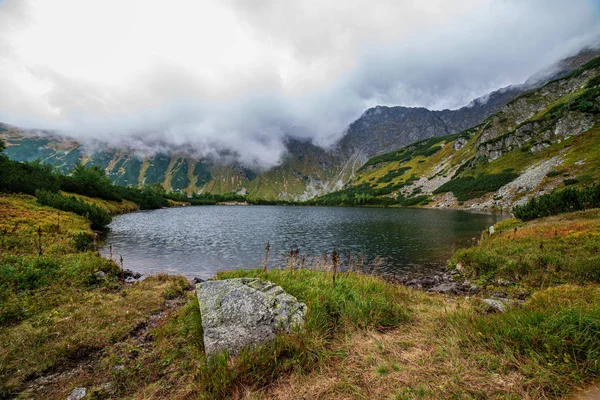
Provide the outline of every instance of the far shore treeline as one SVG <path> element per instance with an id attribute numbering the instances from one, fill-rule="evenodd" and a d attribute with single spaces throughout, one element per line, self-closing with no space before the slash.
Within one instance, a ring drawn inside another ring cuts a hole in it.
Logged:
<path id="1" fill-rule="evenodd" d="M 371 193 L 372 189 L 366 185 L 349 188 L 334 192 L 302 202 L 261 199 L 235 193 L 217 194 L 207 193 L 188 195 L 182 192 L 169 192 L 159 183 L 137 187 L 126 187 L 113 184 L 100 167 L 79 165 L 68 175 L 63 174 L 49 165 L 39 161 L 21 162 L 11 160 L 1 152 L 6 148 L 4 142 L 0 139 L 0 192 L 9 193 L 21 193 L 35 196 L 40 204 L 81 215 L 89 219 L 94 229 L 103 229 L 112 221 L 108 210 L 97 205 L 88 203 L 73 195 L 80 195 L 115 202 L 129 201 L 134 203 L 142 210 L 151 210 L 169 206 L 176 202 L 194 205 L 212 205 L 227 202 L 242 202 L 258 205 L 315 205 L 348 206 L 373 205 L 380 206 L 413 206 L 417 204 L 425 205 L 429 196 L 424 195 L 411 198 L 376 197 Z M 578 189 L 568 188 L 532 199 L 524 205 L 517 206 L 512 210 L 517 218 L 527 220 L 600 206 L 600 183 Z"/>

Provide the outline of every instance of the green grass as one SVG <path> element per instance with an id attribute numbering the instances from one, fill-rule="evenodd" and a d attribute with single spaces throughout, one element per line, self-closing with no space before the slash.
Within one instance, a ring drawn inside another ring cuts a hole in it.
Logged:
<path id="1" fill-rule="evenodd" d="M 134 328 L 153 314 L 164 308 L 164 302 L 175 292 L 181 293 L 188 285 L 184 278 L 174 277 L 158 277 L 148 279 L 133 287 L 122 290 L 109 289 L 104 285 L 93 287 L 69 286 L 67 281 L 41 289 L 35 297 L 35 301 L 48 303 L 43 309 L 15 325 L 0 328 L 0 397 L 4 396 L 20 386 L 25 380 L 45 371 L 55 368 L 68 361 L 83 358 L 91 352 L 98 351 L 123 338 Z"/>
<path id="2" fill-rule="evenodd" d="M 483 241 L 480 246 L 457 250 L 452 261 L 454 265 L 461 264 L 465 274 L 471 278 L 479 280 L 485 284 L 491 284 L 499 278 L 515 282 L 529 289 L 539 289 L 551 286 L 568 283 L 573 284 L 600 283 L 600 233 L 600 211 L 596 209 L 537 220 L 525 224 L 506 221 L 500 231 Z"/>
<path id="3" fill-rule="evenodd" d="M 88 288 L 101 287 L 111 287 L 116 281 L 119 269 L 114 263 L 100 257 L 92 252 L 78 254 L 57 256 L 23 256 L 5 255 L 0 257 L 0 327 L 10 324 L 14 324 L 67 301 L 80 290 Z M 109 279 L 99 281 L 94 274 L 99 271 L 108 273 Z"/>
<path id="4" fill-rule="evenodd" d="M 165 301 L 181 295 L 190 286 L 185 278 L 162 276 L 149 278 L 131 288 L 126 288 L 118 282 L 119 268 L 115 263 L 92 251 L 78 252 L 76 246 L 81 234 L 93 239 L 89 221 L 78 215 L 39 205 L 34 197 L 22 195 L 0 195 L 0 397 L 6 397 L 29 379 L 45 371 L 59 368 L 65 363 L 102 349 L 119 340 L 141 322 L 165 307 Z M 104 278 L 96 277 L 98 271 L 106 272 Z"/>
<path id="5" fill-rule="evenodd" d="M 459 312 L 449 317 L 449 324 L 454 334 L 460 332 L 460 342 L 465 351 L 480 352 L 485 349 L 501 358 L 502 363 L 496 366 L 498 371 L 520 371 L 530 383 L 532 395 L 537 398 L 558 398 L 571 392 L 571 386 L 584 384 L 600 374 L 600 288 L 596 286 L 581 287 L 566 285 L 535 293 L 522 307 L 510 309 L 507 313 L 488 315 L 481 315 L 471 310 Z"/>
<path id="6" fill-rule="evenodd" d="M 219 273 L 217 279 L 256 277 L 276 283 L 309 306 L 304 329 L 276 337 L 276 341 L 245 351 L 231 361 L 222 355 L 207 360 L 203 350 L 201 318 L 196 297 L 183 277 L 155 276 L 126 289 L 116 281 L 116 266 L 92 252 L 76 253 L 73 238 L 79 233 L 90 234 L 88 221 L 78 216 L 63 212 L 57 229 L 58 210 L 41 207 L 30 196 L 0 196 L 0 231 L 10 231 L 3 237 L 5 254 L 0 258 L 0 294 L 10 293 L 1 303 L 3 313 L 17 312 L 0 325 L 0 397 L 17 394 L 25 381 L 82 360 L 89 364 L 39 389 L 41 398 L 65 398 L 75 386 L 87 387 L 90 398 L 320 398 L 558 398 L 599 377 L 600 339 L 600 210 L 588 210 L 525 223 L 511 218 L 496 224 L 496 234 L 485 237 L 480 246 L 458 251 L 452 262 L 486 291 L 495 290 L 498 278 L 515 282 L 505 290 L 512 294 L 523 291 L 534 295 L 502 314 L 490 314 L 482 307 L 480 298 L 447 297 L 410 290 L 369 275 L 339 272 L 334 283 L 331 272 L 302 269 L 233 271 Z M 38 223 L 42 228 L 43 256 L 37 256 L 36 236 Z M 106 280 L 95 279 L 96 270 L 108 271 Z M 148 331 L 141 338 L 136 332 L 146 324 Z M 112 394 L 101 386 L 107 382 L 112 383 Z M 162 311 L 161 317 L 149 322 L 150 316 Z M 173 300 L 183 305 L 167 307 Z"/>
<path id="7" fill-rule="evenodd" d="M 257 277 L 275 283 L 307 305 L 310 311 L 307 318 L 306 327 L 311 330 L 322 332 L 333 332 L 341 329 L 356 328 L 362 329 L 373 328 L 385 330 L 397 326 L 401 323 L 408 320 L 409 316 L 405 304 L 407 297 L 394 286 L 372 276 L 350 273 L 338 274 L 335 284 L 330 273 L 314 271 L 304 269 L 294 271 L 270 270 L 266 272 L 257 269 L 248 271 L 244 270 L 218 273 L 217 278 L 222 279 L 245 277 Z"/>
<path id="8" fill-rule="evenodd" d="M 359 170 L 359 172 L 372 165 L 376 165 L 382 163 L 387 163 L 395 161 L 403 163 L 420 156 L 429 157 L 438 152 L 442 148 L 437 144 L 443 141 L 448 142 L 455 140 L 459 135 L 446 135 L 444 136 L 436 137 L 422 140 L 413 143 L 398 150 L 373 157 L 366 162 Z"/>

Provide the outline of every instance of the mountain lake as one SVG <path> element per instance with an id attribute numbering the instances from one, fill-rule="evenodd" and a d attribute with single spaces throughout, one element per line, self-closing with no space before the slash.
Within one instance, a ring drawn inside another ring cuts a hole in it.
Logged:
<path id="1" fill-rule="evenodd" d="M 221 270 L 260 267 L 264 266 L 266 242 L 270 242 L 269 267 L 285 267 L 290 249 L 298 249 L 299 257 L 294 261 L 300 266 L 305 255 L 305 265 L 322 263 L 326 252 L 330 263 L 332 250 L 336 249 L 343 269 L 350 263 L 365 269 L 399 276 L 432 273 L 444 266 L 456 248 L 471 246 L 484 230 L 507 216 L 502 214 L 448 210 L 397 208 L 364 208 L 297 206 L 229 206 L 218 205 L 173 208 L 137 212 L 114 217 L 101 254 L 109 256 L 111 244 L 114 258 L 123 257 L 124 267 L 148 275 L 161 273 L 178 274 L 206 279 Z"/>

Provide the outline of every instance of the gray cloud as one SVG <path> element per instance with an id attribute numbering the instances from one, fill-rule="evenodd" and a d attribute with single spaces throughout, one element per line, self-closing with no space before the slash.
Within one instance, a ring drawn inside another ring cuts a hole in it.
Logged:
<path id="1" fill-rule="evenodd" d="M 39 0 L 10 0 L 0 3 L 0 121 L 25 127 L 55 129 L 82 140 L 100 140 L 150 153 L 172 147 L 200 156 L 234 153 L 247 165 L 266 167 L 276 165 L 285 151 L 284 140 L 287 134 L 328 147 L 341 137 L 346 127 L 368 107 L 378 104 L 420 106 L 436 109 L 460 107 L 490 91 L 526 80 L 529 76 L 588 45 L 595 44 L 600 32 L 599 8 L 595 1 L 522 0 L 392 1 L 341 0 L 296 2 L 228 0 L 223 3 L 186 1 L 110 2 L 61 0 L 54 4 L 58 14 L 49 15 Z M 69 21 L 69 8 L 85 3 L 93 9 L 89 13 L 78 12 L 78 21 Z M 107 9 L 106 19 L 119 16 L 94 26 L 98 11 Z"/>

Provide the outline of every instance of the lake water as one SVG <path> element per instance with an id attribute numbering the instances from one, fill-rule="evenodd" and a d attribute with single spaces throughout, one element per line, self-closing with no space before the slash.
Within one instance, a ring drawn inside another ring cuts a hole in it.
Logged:
<path id="1" fill-rule="evenodd" d="M 325 252 L 330 253 L 335 248 L 345 263 L 349 252 L 354 261 L 366 257 L 366 263 L 380 257 L 379 271 L 398 275 L 431 272 L 446 263 L 455 248 L 469 246 L 473 237 L 479 238 L 481 231 L 503 218 L 501 214 L 475 213 L 460 211 L 390 208 L 363 208 L 284 206 L 201 206 L 163 209 L 122 215 L 114 218 L 102 253 L 108 255 L 108 246 L 112 244 L 114 257 L 122 255 L 125 267 L 146 275 L 164 272 L 195 277 L 207 278 L 220 270 L 255 267 L 263 264 L 267 240 L 271 243 L 270 260 L 272 265 L 285 263 L 285 256 L 291 248 L 298 248 L 301 255 L 322 259 Z"/>

